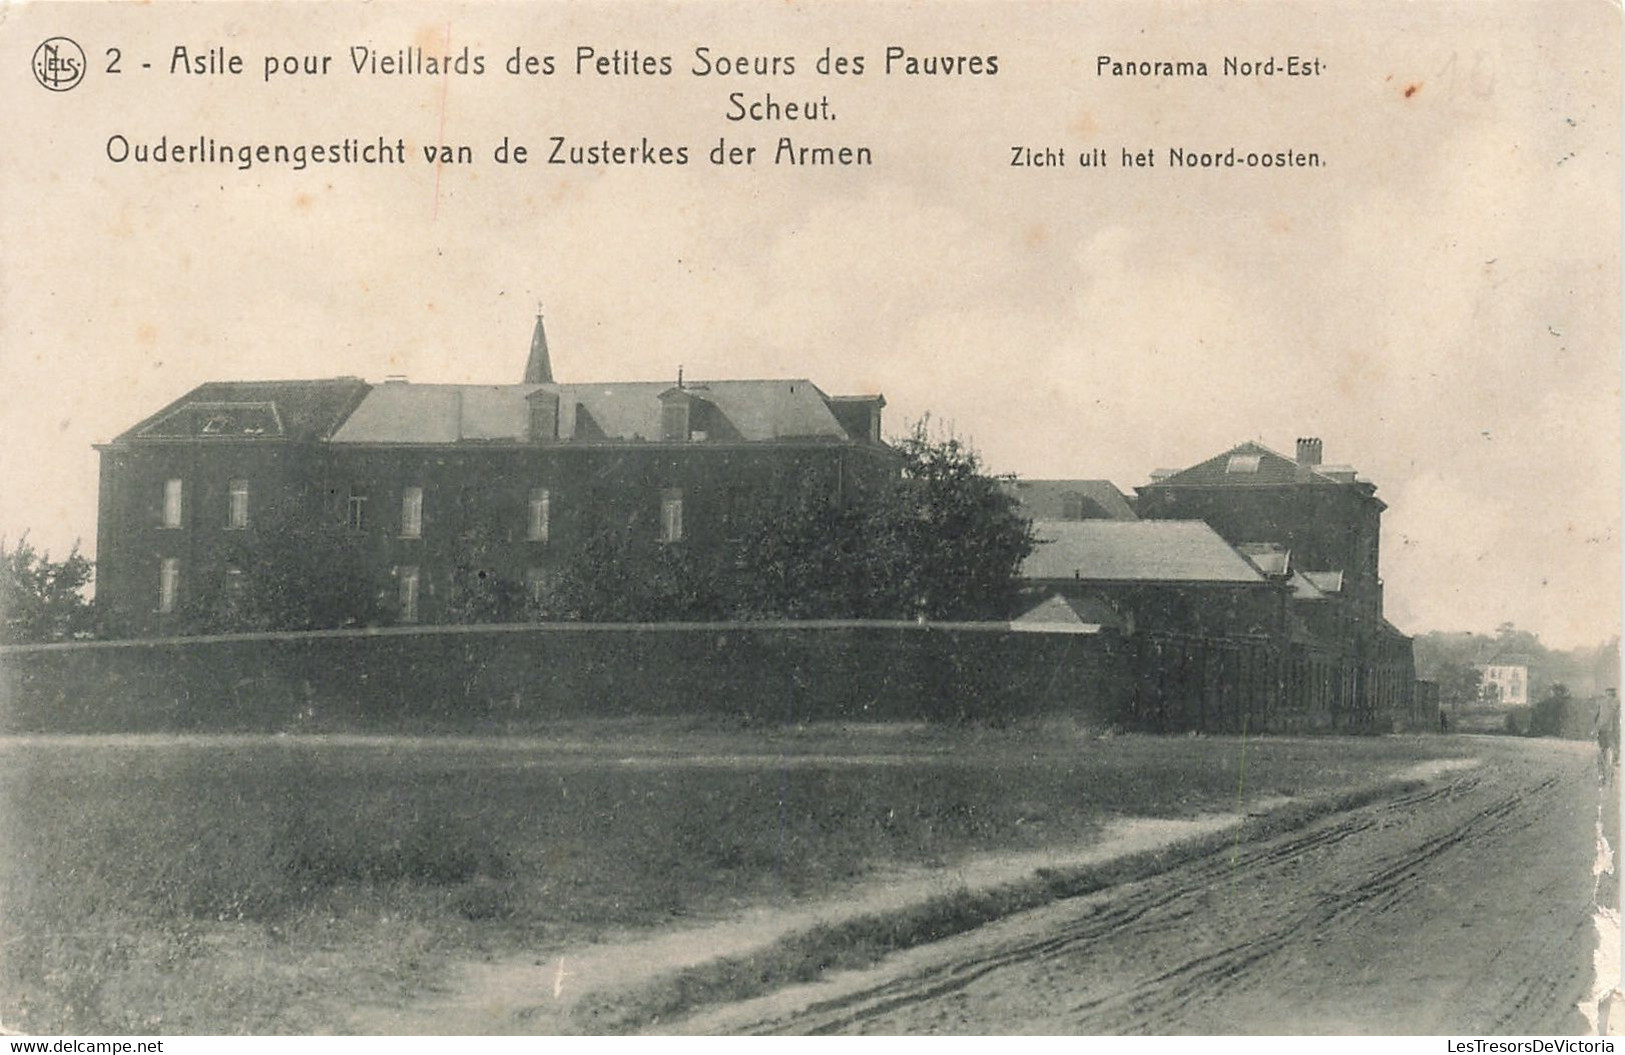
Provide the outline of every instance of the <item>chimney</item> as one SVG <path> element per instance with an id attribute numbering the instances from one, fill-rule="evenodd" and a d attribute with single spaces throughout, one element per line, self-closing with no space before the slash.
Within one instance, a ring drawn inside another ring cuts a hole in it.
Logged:
<path id="1" fill-rule="evenodd" d="M 1322 463 L 1322 441 L 1318 438 L 1298 438 L 1297 445 L 1295 480 L 1300 483 L 1309 482 L 1312 478 L 1316 468 Z"/>
<path id="2" fill-rule="evenodd" d="M 524 376 L 524 383 L 533 384 L 551 384 L 554 380 L 552 372 L 541 307 L 539 303 L 529 355 Z"/>

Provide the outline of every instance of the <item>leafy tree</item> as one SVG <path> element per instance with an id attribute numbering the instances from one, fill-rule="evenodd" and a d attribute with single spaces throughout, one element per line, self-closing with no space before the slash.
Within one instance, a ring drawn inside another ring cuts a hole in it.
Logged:
<path id="1" fill-rule="evenodd" d="M 44 642 L 65 640 L 90 633 L 92 609 L 83 593 L 93 578 L 94 563 L 80 555 L 77 541 L 63 561 L 52 561 L 47 553 L 35 551 L 25 532 L 11 549 L 0 538 L 0 639 L 8 643 Z"/>
<path id="2" fill-rule="evenodd" d="M 1017 501 L 999 485 L 1004 478 L 984 473 L 978 452 L 954 436 L 933 437 L 928 418 L 922 418 L 904 438 L 892 443 L 903 457 L 903 475 L 891 492 L 873 507 L 864 527 L 872 542 L 869 554 L 873 588 L 870 615 L 922 615 L 938 619 L 1007 619 L 1018 596 L 1020 565 L 1037 544 L 1030 521 L 1021 515 Z"/>
<path id="3" fill-rule="evenodd" d="M 739 618 L 750 619 L 884 618 L 1007 619 L 1017 597 L 1019 565 L 1036 544 L 1029 524 L 997 478 L 983 472 L 978 454 L 956 437 L 935 438 L 924 419 L 894 445 L 901 456 L 901 473 L 869 492 L 844 503 L 817 489 L 789 489 L 731 510 L 720 530 L 727 542 L 658 544 L 656 526 L 645 514 L 618 524 L 600 523 L 552 583 L 539 617 L 607 621 Z"/>
<path id="4" fill-rule="evenodd" d="M 525 587 L 508 573 L 508 562 L 502 558 L 507 547 L 505 538 L 491 524 L 481 523 L 464 532 L 459 542 L 456 561 L 451 571 L 447 612 L 449 620 L 456 623 L 496 623 L 511 622 L 521 618 L 526 608 Z"/>
<path id="5" fill-rule="evenodd" d="M 803 492 L 792 492 L 734 512 L 727 527 L 733 567 L 719 569 L 729 613 L 736 618 L 851 618 L 866 608 L 872 586 L 870 541 L 863 508 Z"/>
<path id="6" fill-rule="evenodd" d="M 729 609 L 743 617 L 935 619 L 1008 619 L 1017 597 L 1020 565 L 1036 544 L 1031 525 L 997 477 L 984 472 L 977 452 L 955 436 L 933 436 L 928 418 L 891 443 L 902 459 L 898 477 L 844 505 L 825 497 L 801 493 L 759 506 L 738 516 L 734 532 L 739 573 L 727 579 Z"/>
<path id="7" fill-rule="evenodd" d="M 1528 736 L 1559 736 L 1563 732 L 1573 700 L 1571 692 L 1565 684 L 1557 683 L 1551 686 L 1546 696 L 1533 706 L 1529 719 Z"/>
<path id="8" fill-rule="evenodd" d="M 1537 635 L 1530 631 L 1518 629 L 1513 622 L 1504 622 L 1497 627 L 1495 638 L 1497 649 L 1503 653 L 1519 653 L 1538 658 L 1545 654 L 1546 648 L 1540 641 Z"/>
<path id="9" fill-rule="evenodd" d="M 277 528 L 261 531 L 252 550 L 243 554 L 242 585 L 233 593 L 199 597 L 199 603 L 210 610 L 207 625 L 218 628 L 273 630 L 329 629 L 378 623 L 387 613 L 388 605 L 372 584 L 359 540 L 350 536 L 343 526 L 310 518 L 285 520 Z"/>
<path id="10" fill-rule="evenodd" d="M 1441 704 L 1457 708 L 1475 703 L 1479 700 L 1482 687 L 1482 672 L 1470 663 L 1458 660 L 1447 660 L 1439 665 L 1435 675 L 1439 686 Z"/>
<path id="11" fill-rule="evenodd" d="M 581 549 L 558 574 L 539 608 L 542 617 L 576 619 L 592 622 L 646 622 L 682 620 L 712 620 L 724 617 L 725 605 L 714 561 L 703 558 L 685 543 L 660 544 L 652 523 L 636 516 L 624 524 L 603 527 L 589 535 Z"/>

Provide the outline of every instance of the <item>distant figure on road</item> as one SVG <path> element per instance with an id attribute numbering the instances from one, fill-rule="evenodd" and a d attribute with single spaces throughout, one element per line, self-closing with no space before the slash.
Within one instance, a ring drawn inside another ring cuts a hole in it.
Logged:
<path id="1" fill-rule="evenodd" d="M 1599 751 L 1598 764 L 1603 781 L 1611 784 L 1618 757 L 1620 737 L 1620 714 L 1616 690 L 1610 689 L 1601 704 L 1597 718 L 1596 735 Z"/>
<path id="2" fill-rule="evenodd" d="M 1439 714 L 1439 731 L 1442 735 L 1448 732 L 1448 716 L 1442 709 Z"/>

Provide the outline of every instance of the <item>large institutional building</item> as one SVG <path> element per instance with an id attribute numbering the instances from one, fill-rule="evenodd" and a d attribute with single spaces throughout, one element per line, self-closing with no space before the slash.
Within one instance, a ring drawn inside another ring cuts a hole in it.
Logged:
<path id="1" fill-rule="evenodd" d="M 1012 490 L 1032 516 L 1041 543 L 1022 570 L 1037 595 L 1064 597 L 1072 610 L 1110 611 L 1132 634 L 1142 678 L 1137 697 L 1143 723 L 1164 728 L 1215 728 L 1211 715 L 1257 714 L 1272 727 L 1377 728 L 1393 717 L 1418 725 L 1412 641 L 1385 620 L 1379 568 L 1381 501 L 1351 466 L 1323 464 L 1320 439 L 1300 439 L 1293 459 L 1250 441 L 1182 470 L 1158 470 L 1130 501 L 1104 481 L 1021 481 Z M 1052 603 L 1044 611 L 1068 617 Z"/>
<path id="2" fill-rule="evenodd" d="M 445 622 L 453 575 L 477 545 L 491 574 L 538 592 L 593 532 L 613 525 L 693 547 L 724 546 L 730 510 L 775 494 L 818 492 L 839 500 L 896 471 L 897 457 L 881 440 L 882 396 L 831 397 L 804 379 L 571 384 L 555 382 L 542 319 L 538 315 L 522 383 L 505 385 L 371 384 L 350 376 L 319 381 L 207 382 L 101 446 L 97 600 L 110 629 L 123 634 L 159 634 L 186 629 L 230 629 L 248 584 L 270 559 L 304 565 L 318 592 L 323 574 L 356 597 L 357 611 L 383 611 L 392 622 Z"/>
<path id="3" fill-rule="evenodd" d="M 791 498 L 853 503 L 896 477 L 901 457 L 881 439 L 882 396 L 829 396 L 805 379 L 576 383 L 555 382 L 542 318 L 537 318 L 522 382 L 504 385 L 370 384 L 359 379 L 205 383 L 101 447 L 97 601 L 105 627 L 118 636 L 242 629 L 558 618 L 545 602 L 561 575 L 605 573 L 613 590 L 623 561 L 594 555 L 593 541 L 612 533 L 652 547 L 676 544 L 706 565 L 751 575 L 730 545 L 747 514 Z M 1033 523 L 1039 544 L 1021 569 L 1029 611 L 1011 625 L 1020 630 L 1093 635 L 1133 673 L 1134 723 L 1162 729 L 1222 729 L 1257 718 L 1267 728 L 1375 729 L 1416 713 L 1411 640 L 1385 621 L 1379 564 L 1381 501 L 1351 467 L 1323 464 L 1321 441 L 1304 438 L 1291 458 L 1249 442 L 1181 470 L 1160 470 L 1131 497 L 1102 480 L 1010 480 L 1004 486 Z M 466 600 L 480 584 L 501 584 L 511 603 L 471 616 Z M 305 608 L 266 616 L 266 596 Z"/>

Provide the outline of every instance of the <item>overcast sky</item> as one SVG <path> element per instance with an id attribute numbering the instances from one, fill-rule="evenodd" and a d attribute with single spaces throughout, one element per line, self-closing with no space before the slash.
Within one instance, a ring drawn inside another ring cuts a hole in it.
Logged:
<path id="1" fill-rule="evenodd" d="M 573 380 L 808 376 L 831 394 L 883 391 L 893 432 L 927 411 L 976 443 L 993 469 L 1029 476 L 1109 478 L 1124 489 L 1252 439 L 1289 454 L 1298 435 L 1322 436 L 1328 461 L 1354 464 L 1388 504 L 1381 552 L 1390 618 L 1404 630 L 1487 630 L 1510 619 L 1557 647 L 1599 642 L 1618 631 L 1620 599 L 1620 34 L 1615 4 L 1508 4 L 771 5 L 470 7 L 14 6 L 0 30 L 3 144 L 0 179 L 7 201 L 0 274 L 0 533 L 63 550 L 95 535 L 97 460 L 92 448 L 206 379 L 407 375 L 415 381 L 518 382 L 538 298 L 545 300 L 556 377 Z M 111 164 L 104 149 L 114 133 L 140 143 L 212 136 L 224 143 L 387 138 L 472 144 L 476 166 L 307 169 Z M 689 146 L 691 165 L 671 169 L 493 165 L 489 150 L 506 135 L 545 155 L 549 136 Z M 348 47 L 443 49 L 486 56 L 484 77 L 354 77 Z M 1322 169 L 1169 171 L 1165 149 L 1316 150 Z M 733 123 L 723 119 L 730 92 L 830 103 L 834 122 Z M 30 55 L 55 34 L 80 42 L 91 68 L 77 89 L 52 94 L 33 82 Z M 812 170 L 771 165 L 777 137 L 872 147 L 873 167 Z M 673 56 L 673 77 L 575 76 L 578 44 Z M 919 54 L 997 55 L 996 76 L 885 76 L 888 44 Z M 695 46 L 731 54 L 795 56 L 797 73 L 775 78 L 691 77 Z M 1224 55 L 1321 58 L 1319 77 L 1246 79 L 1221 75 Z M 173 47 L 223 45 L 246 61 L 242 77 L 169 75 Z M 1098 56 L 1208 62 L 1208 78 L 1097 77 Z M 332 54 L 328 78 L 261 80 L 263 54 Z M 500 68 L 515 47 L 559 57 L 554 77 L 512 78 Z M 704 156 L 720 137 L 761 148 L 751 169 L 716 170 Z M 1067 169 L 1011 169 L 1014 145 L 1066 147 Z M 863 77 L 819 77 L 812 65 L 826 47 L 867 58 Z M 1120 168 L 1122 148 L 1157 150 L 1155 170 Z M 1107 169 L 1076 169 L 1076 152 L 1099 146 L 1113 159 Z"/>

